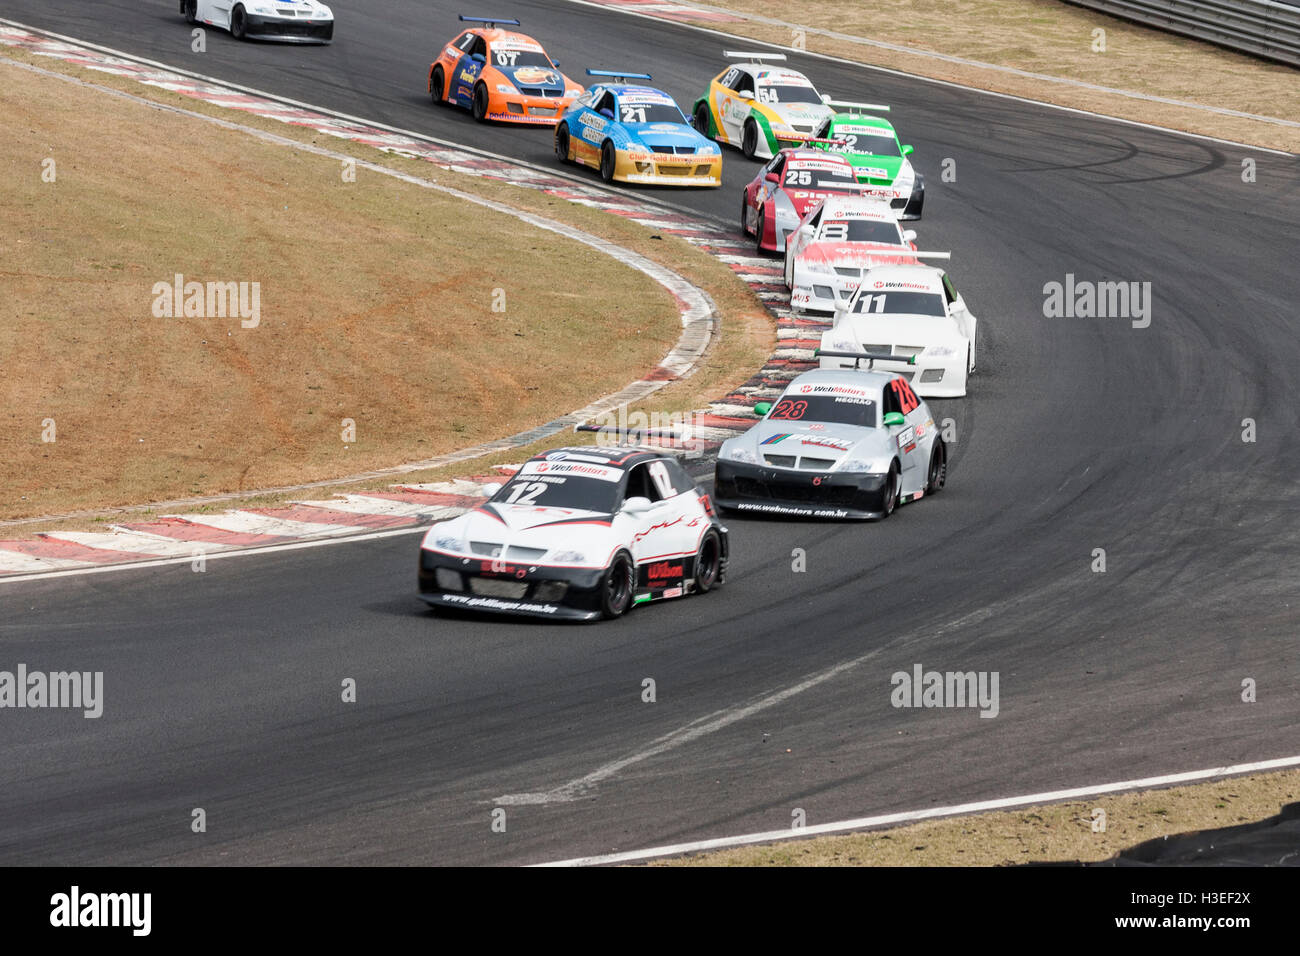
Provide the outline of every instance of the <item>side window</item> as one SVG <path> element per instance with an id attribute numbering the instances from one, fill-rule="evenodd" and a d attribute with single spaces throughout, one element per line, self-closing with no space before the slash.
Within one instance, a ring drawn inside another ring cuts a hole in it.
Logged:
<path id="1" fill-rule="evenodd" d="M 783 153 L 778 153 L 776 157 L 769 163 L 768 172 L 775 173 L 779 178 L 785 165 L 786 157 Z"/>
<path id="2" fill-rule="evenodd" d="M 892 384 L 883 390 L 882 414 L 882 421 L 884 416 L 892 412 L 902 412 L 898 395 Z"/>
<path id="3" fill-rule="evenodd" d="M 747 73 L 742 72 L 739 78 L 733 87 L 738 93 L 742 93 L 747 92 L 753 95 L 754 91 L 754 82 L 752 77 Z"/>
<path id="4" fill-rule="evenodd" d="M 906 379 L 899 377 L 891 381 L 888 392 L 894 394 L 898 406 L 896 410 L 900 411 L 905 415 L 909 415 L 920 406 L 920 401 Z"/>
<path id="5" fill-rule="evenodd" d="M 468 52 L 469 48 L 472 44 L 474 37 L 472 33 L 466 32 L 454 41 L 454 46 L 463 52 Z"/>
<path id="6" fill-rule="evenodd" d="M 655 465 L 660 465 L 661 480 L 667 483 L 667 473 L 660 462 L 652 462 L 636 466 L 629 473 L 626 494 L 626 498 L 643 497 L 655 502 L 667 497 L 661 490 L 660 481 L 656 480 L 651 467 Z"/>
<path id="7" fill-rule="evenodd" d="M 611 118 L 615 117 L 615 97 L 612 92 L 606 91 L 604 95 L 599 101 L 596 107 L 597 112 L 608 115 Z"/>
<path id="8" fill-rule="evenodd" d="M 651 499 L 656 500 L 671 498 L 678 494 L 678 490 L 675 486 L 665 460 L 655 460 L 646 466 L 649 473 L 653 489 L 659 494 Z"/>
<path id="9" fill-rule="evenodd" d="M 696 484 L 679 461 L 674 458 L 663 459 L 673 485 L 678 493 L 683 493 L 695 490 Z"/>
<path id="10" fill-rule="evenodd" d="M 942 278 L 947 303 L 951 305 L 956 301 L 957 295 L 950 279 L 945 273 Z"/>
<path id="11" fill-rule="evenodd" d="M 477 54 L 483 56 L 486 60 L 488 52 L 487 45 L 481 36 L 474 35 L 468 51 L 471 55 Z"/>
<path id="12" fill-rule="evenodd" d="M 736 82 L 741 74 L 738 68 L 733 67 L 724 73 L 718 81 L 721 85 L 734 90 Z"/>

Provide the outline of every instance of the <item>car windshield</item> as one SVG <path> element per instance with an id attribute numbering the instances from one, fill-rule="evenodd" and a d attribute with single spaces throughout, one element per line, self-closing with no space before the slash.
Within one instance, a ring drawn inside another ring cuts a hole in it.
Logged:
<path id="1" fill-rule="evenodd" d="M 851 311 L 856 314 L 914 314 L 938 316 L 946 316 L 945 300 L 941 294 L 911 291 L 888 290 L 880 292 L 863 292 L 854 302 Z"/>
<path id="2" fill-rule="evenodd" d="M 858 184 L 851 167 L 811 168 L 805 165 L 787 164 L 782 183 L 787 187 L 796 188 L 810 188 L 843 190 L 850 189 L 857 190 Z"/>
<path id="3" fill-rule="evenodd" d="M 685 122 L 684 117 L 676 106 L 670 104 L 628 101 L 619 101 L 619 118 L 621 122 L 626 124 L 647 123 L 668 123 L 681 124 Z"/>
<path id="4" fill-rule="evenodd" d="M 529 463 L 535 473 L 528 474 L 520 473 L 501 489 L 491 500 L 493 504 L 577 509 L 609 514 L 615 512 L 620 504 L 621 475 L 614 469 L 600 469 L 613 474 L 609 476 L 595 477 L 570 474 L 536 473 L 538 466 L 546 469 L 547 463 Z"/>
<path id="5" fill-rule="evenodd" d="M 773 408 L 769 420 L 836 423 L 863 427 L 877 427 L 876 402 L 859 394 L 829 392 L 816 395 L 788 391 Z"/>
<path id="6" fill-rule="evenodd" d="M 550 70 L 555 68 L 545 53 L 541 51 L 502 49 L 497 49 L 492 52 L 493 63 L 500 67 L 538 67 Z"/>
<path id="7" fill-rule="evenodd" d="M 902 245 L 902 237 L 895 221 L 882 221 L 866 219 L 830 220 L 823 223 L 818 235 L 819 241 L 838 242 L 871 242 L 898 245 Z"/>
<path id="8" fill-rule="evenodd" d="M 815 89 L 810 86 L 788 85 L 770 85 L 759 87 L 759 101 L 766 103 L 791 104 L 801 103 L 816 104 L 821 105 L 822 101 Z"/>
<path id="9" fill-rule="evenodd" d="M 833 148 L 838 151 L 886 157 L 900 157 L 901 153 L 897 140 L 892 134 L 878 135 L 864 132 L 859 128 L 841 126 L 831 132 L 829 138 L 844 141 Z"/>

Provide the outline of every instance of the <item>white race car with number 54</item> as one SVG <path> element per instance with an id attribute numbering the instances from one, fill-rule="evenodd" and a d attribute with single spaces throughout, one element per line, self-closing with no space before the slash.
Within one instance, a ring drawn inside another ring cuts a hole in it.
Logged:
<path id="1" fill-rule="evenodd" d="M 334 17 L 331 8 L 314 0 L 180 0 L 180 12 L 189 24 L 200 23 L 227 30 L 237 39 L 265 39 L 304 43 L 330 43 L 333 37 Z"/>

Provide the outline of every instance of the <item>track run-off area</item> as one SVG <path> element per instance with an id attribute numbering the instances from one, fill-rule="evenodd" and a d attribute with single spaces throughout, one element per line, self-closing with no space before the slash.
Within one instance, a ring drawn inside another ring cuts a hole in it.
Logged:
<path id="1" fill-rule="evenodd" d="M 0 796 L 0 860 L 11 863 L 537 863 L 783 829 L 799 808 L 810 825 L 1268 760 L 1293 754 L 1300 736 L 1300 567 L 1297 423 L 1300 167 L 1294 157 L 1150 129 L 791 52 L 791 64 L 836 98 L 886 103 L 927 184 L 925 218 L 915 225 L 924 248 L 953 251 L 948 269 L 981 325 L 980 362 L 967 399 L 933 403 L 957 428 L 947 489 L 874 525 L 729 518 L 733 549 L 728 583 L 714 594 L 642 608 L 619 621 L 581 628 L 430 614 L 415 595 L 415 534 L 214 562 L 201 575 L 182 564 L 9 585 L 0 590 L 0 665 L 105 672 L 104 716 L 91 721 L 59 711 L 30 712 L 0 733 L 7 784 Z M 199 55 L 171 0 L 7 0 L 4 17 L 231 83 L 544 166 L 554 166 L 549 131 L 490 127 L 430 104 L 424 85 L 430 59 L 458 27 L 455 3 L 378 0 L 340 18 L 335 43 L 323 48 L 240 43 L 215 30 Z M 509 2 L 506 9 L 576 78 L 586 66 L 644 71 L 688 108 L 740 40 L 571 2 Z M 891 674 L 924 670 L 997 672 L 999 712 L 893 707 Z M 1074 280 L 1151 283 L 1151 321 L 1045 316 L 1044 285 Z M 733 224 L 754 164 L 726 149 L 721 190 L 644 194 L 710 222 Z M 207 811 L 207 833 L 190 830 L 195 807 Z M 343 680 L 356 681 L 356 703 L 340 701 Z M 1257 702 L 1241 701 L 1245 679 L 1258 682 Z M 1242 159 L 1256 160 L 1254 182 L 1243 182 Z M 492 828 L 495 808 L 506 808 L 505 832 Z"/>

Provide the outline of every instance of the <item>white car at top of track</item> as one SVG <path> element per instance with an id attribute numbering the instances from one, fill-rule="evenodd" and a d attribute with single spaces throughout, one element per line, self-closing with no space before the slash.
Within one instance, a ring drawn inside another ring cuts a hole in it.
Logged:
<path id="1" fill-rule="evenodd" d="M 833 326 L 822 335 L 821 350 L 896 356 L 896 360 L 876 360 L 876 368 L 902 373 L 921 397 L 961 397 L 966 395 L 969 374 L 975 369 L 976 321 L 943 269 L 919 264 L 883 266 L 868 271 L 851 300 L 836 307 Z M 852 358 L 821 356 L 820 368 L 854 368 Z"/>
<path id="2" fill-rule="evenodd" d="M 189 24 L 201 23 L 227 30 L 237 39 L 267 39 L 301 43 L 330 43 L 333 37 L 334 18 L 331 8 L 314 0 L 180 0 L 180 11 Z"/>
<path id="3" fill-rule="evenodd" d="M 915 231 L 901 229 L 888 201 L 877 197 L 846 195 L 830 197 L 810 208 L 786 242 L 784 277 L 791 294 L 791 307 L 796 310 L 833 311 L 838 303 L 847 303 L 858 286 L 864 270 L 877 265 L 915 263 Z"/>

